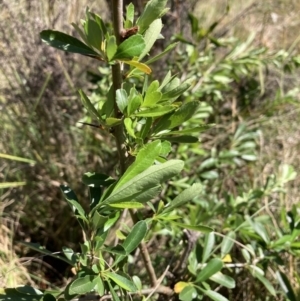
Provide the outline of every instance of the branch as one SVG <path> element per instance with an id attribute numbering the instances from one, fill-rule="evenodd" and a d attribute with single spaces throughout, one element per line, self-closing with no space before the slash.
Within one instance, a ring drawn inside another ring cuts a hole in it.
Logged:
<path id="1" fill-rule="evenodd" d="M 114 130 L 114 134 L 116 141 L 120 165 L 120 173 L 123 174 L 126 170 L 126 166 L 127 154 L 126 147 L 124 143 L 125 142 L 124 129 L 123 124 L 119 124 L 121 125 L 116 126 Z M 123 28 L 123 22 L 122 18 L 123 14 L 123 0 L 113 0 L 112 3 L 113 25 L 116 38 L 117 45 L 121 44 L 120 43 L 120 39 Z M 121 88 L 122 84 L 121 66 L 119 62 L 115 62 L 115 63 L 112 67 L 112 75 L 114 95 L 114 117 L 118 118 L 121 117 L 116 101 L 116 91 Z"/>

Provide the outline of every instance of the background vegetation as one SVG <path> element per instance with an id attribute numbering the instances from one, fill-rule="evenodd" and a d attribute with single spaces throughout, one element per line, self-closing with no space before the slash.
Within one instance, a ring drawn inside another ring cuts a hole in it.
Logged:
<path id="1" fill-rule="evenodd" d="M 193 77 L 197 83 L 185 96 L 200 100 L 202 105 L 190 123 L 216 123 L 214 127 L 200 135 L 201 144 L 174 145 L 174 156 L 186 160 L 185 177 L 168 184 L 179 190 L 200 179 L 205 188 L 204 195 L 180 213 L 188 219 L 215 227 L 220 234 L 237 233 L 234 237 L 241 245 L 251 245 L 257 254 L 254 260 L 262 261 L 262 266 L 272 280 L 278 269 L 287 276 L 296 293 L 299 286 L 299 247 L 295 242 L 298 236 L 289 239 L 289 246 L 278 243 L 279 239 L 296 228 L 299 214 L 298 178 L 291 166 L 297 171 L 299 164 L 299 70 L 299 37 L 298 33 L 300 5 L 297 1 L 265 1 L 261 3 L 249 1 L 228 1 L 215 0 L 208 3 L 204 1 L 171 1 L 171 10 L 165 17 L 165 36 L 181 42 L 177 49 L 167 59 L 162 69 L 161 64 L 153 71 L 163 76 L 169 68 L 184 78 Z M 72 274 L 66 265 L 49 257 L 36 257 L 36 253 L 23 247 L 18 241 L 38 242 L 54 252 L 66 245 L 75 249 L 82 234 L 57 188 L 61 182 L 71 183 L 74 190 L 82 197 L 86 197 L 83 187 L 78 180 L 85 171 L 94 169 L 114 175 L 117 154 L 111 138 L 98 130 L 81 126 L 77 123 L 84 114 L 76 90 L 84 85 L 95 100 L 102 98 L 107 85 L 104 67 L 99 74 L 96 66 L 73 55 L 58 52 L 41 44 L 38 33 L 47 27 L 71 33 L 71 23 L 82 17 L 86 6 L 109 17 L 109 11 L 105 2 L 79 0 L 73 6 L 61 1 L 4 1 L 0 4 L 1 18 L 7 25 L 1 28 L 0 94 L 1 106 L 1 153 L 32 160 L 20 161 L 13 157 L 1 159 L 1 234 L 0 238 L 1 286 L 15 286 L 22 283 L 35 283 L 40 287 L 63 286 Z M 234 269 L 229 272 L 239 285 L 233 291 L 223 292 L 232 300 L 266 300 L 261 294 L 267 295 L 266 287 L 253 281 L 254 274 Z M 159 241 L 159 236 L 153 240 L 150 250 L 165 258 L 182 239 L 180 229 L 173 229 L 167 241 Z M 258 217 L 266 232 L 252 231 L 241 226 L 247 216 Z M 243 262 L 242 248 L 237 244 L 230 255 L 234 264 Z M 204 250 L 209 238 L 200 236 L 196 256 Z M 285 216 L 290 211 L 295 222 L 292 228 Z M 273 260 L 282 261 L 278 268 L 269 263 Z M 214 236 L 216 247 L 215 252 L 222 239 Z M 191 267 L 196 260 L 192 255 L 188 261 Z M 284 294 L 276 296 L 278 300 L 285 298 Z M 141 8 L 143 1 L 137 1 Z M 188 17 L 188 11 L 195 15 Z"/>

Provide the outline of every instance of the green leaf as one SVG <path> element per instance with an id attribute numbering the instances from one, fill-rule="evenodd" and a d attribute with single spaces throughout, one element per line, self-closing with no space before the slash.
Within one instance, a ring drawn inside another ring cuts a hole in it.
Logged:
<path id="1" fill-rule="evenodd" d="M 108 216 L 99 215 L 101 214 L 97 211 L 95 211 L 92 217 L 92 223 L 94 230 L 96 230 L 100 228 L 103 228 L 105 224 L 108 220 L 109 219 Z"/>
<path id="2" fill-rule="evenodd" d="M 163 139 L 165 139 L 171 142 L 178 143 L 195 143 L 199 142 L 199 139 L 196 137 L 187 135 L 183 135 L 181 136 L 163 136 Z"/>
<path id="3" fill-rule="evenodd" d="M 112 213 L 109 217 L 109 218 L 105 223 L 103 232 L 104 230 L 105 232 L 113 226 L 118 220 L 120 216 L 120 212 L 117 211 L 117 212 Z"/>
<path id="4" fill-rule="evenodd" d="M 146 117 L 146 121 L 145 123 L 142 127 L 141 131 L 138 134 L 138 135 L 141 139 L 145 139 L 150 133 L 150 128 L 151 130 L 153 118 L 148 117 L 147 119 Z"/>
<path id="5" fill-rule="evenodd" d="M 144 10 L 139 18 L 136 23 L 139 27 L 139 32 L 142 33 L 150 26 L 152 22 L 161 17 L 165 12 L 165 8 L 167 1 L 168 0 L 150 0 L 149 3 L 148 1 Z"/>
<path id="6" fill-rule="evenodd" d="M 94 288 L 97 282 L 98 275 L 87 275 L 83 277 L 75 279 L 71 284 L 69 289 L 69 293 L 72 294 L 77 294 L 81 295 L 92 291 Z"/>
<path id="7" fill-rule="evenodd" d="M 203 233 L 208 233 L 212 231 L 213 231 L 213 229 L 207 226 L 199 225 L 192 225 L 181 223 L 176 222 L 172 222 L 173 225 L 175 225 L 184 229 L 188 229 L 196 231 Z"/>
<path id="8" fill-rule="evenodd" d="M 91 115 L 93 118 L 93 115 L 96 119 L 101 120 L 101 119 L 98 112 L 85 93 L 84 93 L 80 88 L 79 93 L 81 97 L 81 100 L 83 104 L 86 109 Z"/>
<path id="9" fill-rule="evenodd" d="M 181 291 L 179 295 L 179 299 L 183 301 L 190 301 L 196 298 L 198 294 L 197 293 L 196 289 L 193 286 L 189 285 L 187 286 Z"/>
<path id="10" fill-rule="evenodd" d="M 227 288 L 231 289 L 235 288 L 235 280 L 229 276 L 225 275 L 220 272 L 217 272 L 217 273 L 210 277 L 210 281 L 211 280 Z"/>
<path id="11" fill-rule="evenodd" d="M 177 86 L 173 89 L 165 93 L 163 93 L 161 100 L 167 100 L 176 98 L 183 94 L 184 92 L 190 88 L 191 84 L 191 79 L 189 79 L 187 80 L 181 84 Z"/>
<path id="12" fill-rule="evenodd" d="M 16 290 L 22 294 L 29 295 L 34 295 L 32 296 L 40 295 L 44 295 L 42 294 L 44 293 L 39 290 L 30 286 L 24 285 L 26 286 L 21 286 L 16 288 Z"/>
<path id="13" fill-rule="evenodd" d="M 167 105 L 163 106 L 160 106 L 154 107 L 150 109 L 141 110 L 141 111 L 135 113 L 134 115 L 138 117 L 159 117 L 164 115 L 175 110 L 175 107 L 171 105 Z"/>
<path id="14" fill-rule="evenodd" d="M 158 19 L 151 23 L 151 24 L 145 33 L 144 37 L 146 44 L 143 52 L 140 54 L 139 59 L 140 60 L 144 58 L 150 51 L 156 41 L 160 35 L 162 28 L 163 27 L 161 19 Z"/>
<path id="15" fill-rule="evenodd" d="M 60 187 L 65 197 L 65 198 L 73 210 L 73 211 L 77 216 L 79 214 L 80 216 L 85 217 L 86 215 L 84 210 L 80 204 L 79 203 L 77 197 L 74 192 L 74 191 L 70 189 L 67 185 L 61 185 Z"/>
<path id="16" fill-rule="evenodd" d="M 25 246 L 42 254 L 44 254 L 52 257 L 63 261 L 71 265 L 73 265 L 72 261 L 62 256 L 57 255 L 52 252 L 48 250 L 44 247 L 42 246 L 38 243 L 34 243 L 20 242 L 21 244 Z"/>
<path id="17" fill-rule="evenodd" d="M 196 279 L 196 282 L 203 282 L 210 278 L 210 277 L 218 272 L 223 268 L 223 264 L 222 260 L 218 259 L 219 258 L 214 258 L 209 261 L 205 267 L 201 270 Z"/>
<path id="18" fill-rule="evenodd" d="M 148 88 L 142 106 L 143 107 L 152 107 L 156 105 L 160 100 L 162 96 L 162 93 L 156 90 L 150 92 Z M 149 89 L 151 86 L 150 84 Z M 153 84 L 152 82 L 151 84 Z"/>
<path id="19" fill-rule="evenodd" d="M 93 47 L 100 51 L 103 38 L 103 33 L 101 29 L 101 28 L 97 22 L 91 19 L 87 19 L 85 24 L 84 26 L 85 32 L 87 39 L 88 44 Z"/>
<path id="20" fill-rule="evenodd" d="M 90 209 L 92 209 L 97 206 L 101 198 L 102 194 L 102 189 L 99 187 L 94 187 L 90 186 L 89 188 L 90 202 Z"/>
<path id="21" fill-rule="evenodd" d="M 210 290 L 205 290 L 201 289 L 208 297 L 215 301 L 229 301 L 228 299 L 222 296 L 222 295 L 217 292 Z"/>
<path id="22" fill-rule="evenodd" d="M 215 245 L 215 236 L 214 232 L 210 232 L 209 234 L 205 236 L 204 245 L 202 255 L 202 263 L 205 263 L 207 260 L 211 255 L 211 253 Z"/>
<path id="23" fill-rule="evenodd" d="M 152 71 L 150 67 L 147 65 L 143 63 L 139 62 L 135 60 L 131 60 L 121 59 L 119 60 L 122 61 L 124 63 L 136 68 L 137 69 L 141 71 L 146 74 L 151 74 Z M 129 75 L 126 77 L 130 77 Z M 131 72 L 128 73 L 131 74 Z"/>
<path id="24" fill-rule="evenodd" d="M 95 281 L 95 291 L 100 295 L 98 296 L 103 296 L 105 292 L 104 284 L 101 278 L 102 277 L 97 277 Z"/>
<path id="25" fill-rule="evenodd" d="M 42 41 L 51 46 L 58 49 L 69 52 L 73 53 L 77 53 L 83 55 L 93 57 L 100 58 L 99 54 L 76 38 L 73 37 L 61 32 L 57 31 L 47 30 L 43 30 L 40 34 Z"/>
<path id="26" fill-rule="evenodd" d="M 113 58 L 114 59 L 130 59 L 134 57 L 138 57 L 141 54 L 145 47 L 145 42 L 143 36 L 139 34 L 130 37 L 123 42 L 118 46 L 117 51 Z"/>
<path id="27" fill-rule="evenodd" d="M 293 301 L 297 301 L 298 299 L 296 296 L 294 291 L 292 287 L 290 282 L 287 277 L 283 272 L 277 271 L 276 270 L 276 274 L 275 272 L 278 281 L 281 288 L 285 294 L 288 300 Z"/>
<path id="28" fill-rule="evenodd" d="M 161 185 L 158 185 L 154 187 L 147 190 L 135 197 L 135 201 L 142 203 L 148 202 L 149 201 L 153 199 L 158 196 L 161 191 Z"/>
<path id="29" fill-rule="evenodd" d="M 268 279 L 267 279 L 262 275 L 258 273 L 255 273 L 255 277 L 263 284 L 270 293 L 271 295 L 276 296 L 276 291 L 273 286 Z"/>
<path id="30" fill-rule="evenodd" d="M 165 213 L 172 212 L 175 208 L 184 206 L 187 202 L 191 201 L 191 200 L 202 192 L 203 188 L 201 184 L 193 184 L 192 186 L 186 189 L 177 196 L 175 198 L 163 211 L 163 213 Z"/>
<path id="31" fill-rule="evenodd" d="M 110 36 L 108 40 L 107 39 L 106 49 L 106 53 L 108 60 L 109 61 L 113 60 L 113 58 L 117 51 L 117 47 L 116 40 L 115 36 Z"/>
<path id="32" fill-rule="evenodd" d="M 212 127 L 213 126 L 215 126 L 215 124 L 204 124 L 202 125 L 194 128 L 188 129 L 184 129 L 176 131 L 172 131 L 165 134 L 167 135 L 180 135 L 196 133 L 200 133 Z"/>
<path id="33" fill-rule="evenodd" d="M 152 165 L 157 157 L 159 156 L 161 149 L 161 143 L 158 139 L 156 141 L 146 144 L 138 153 L 134 162 L 128 167 L 126 171 L 120 179 L 115 187 L 115 189 L 117 189 L 122 186 L 127 182 L 144 171 Z"/>
<path id="34" fill-rule="evenodd" d="M 147 226 L 146 222 L 142 220 L 142 221 L 137 222 L 131 230 L 131 231 L 122 244 L 122 246 L 125 250 L 127 254 L 129 254 L 137 248 L 144 238 L 147 232 Z"/>
<path id="35" fill-rule="evenodd" d="M 107 272 L 104 274 L 119 286 L 124 289 L 131 292 L 136 292 L 137 290 L 137 289 L 134 283 L 127 278 L 118 274 L 110 272 Z"/>
<path id="36" fill-rule="evenodd" d="M 113 127 L 122 123 L 122 119 L 114 118 L 115 117 L 110 117 L 105 120 L 107 126 L 112 127 Z"/>
<path id="37" fill-rule="evenodd" d="M 127 6 L 126 7 L 126 16 L 125 25 L 124 25 L 126 29 L 127 29 L 133 26 L 134 18 L 134 13 L 135 9 L 133 4 L 131 3 Z"/>
<path id="38" fill-rule="evenodd" d="M 86 172 L 82 177 L 82 181 L 85 185 L 98 187 L 96 186 L 102 186 L 107 187 L 115 182 L 115 180 L 111 177 L 107 175 L 93 172 Z"/>
<path id="39" fill-rule="evenodd" d="M 131 116 L 140 106 L 142 102 L 142 96 L 139 94 L 133 97 L 128 100 L 127 112 L 128 116 Z"/>
<path id="40" fill-rule="evenodd" d="M 42 295 L 38 293 L 30 295 L 27 295 L 20 292 L 17 289 L 13 288 L 0 288 L 0 301 L 42 301 L 43 299 L 43 293 Z"/>
<path id="41" fill-rule="evenodd" d="M 148 65 L 158 60 L 164 56 L 166 54 L 172 50 L 176 47 L 178 43 L 176 43 L 178 42 L 170 44 L 165 50 L 164 50 L 157 55 L 147 61 L 146 64 Z"/>
<path id="42" fill-rule="evenodd" d="M 182 123 L 188 120 L 194 115 L 199 104 L 197 101 L 193 101 L 184 104 L 177 110 L 162 117 L 157 123 L 155 127 L 154 132 L 157 133 L 160 131 L 167 129 L 171 129 L 177 126 L 182 125 Z"/>
<path id="43" fill-rule="evenodd" d="M 113 208 L 126 209 L 139 209 L 144 208 L 144 205 L 139 202 L 124 202 L 120 203 L 115 203 L 108 205 Z"/>
<path id="44" fill-rule="evenodd" d="M 221 256 L 222 258 L 230 252 L 233 246 L 235 241 L 236 235 L 234 231 L 230 231 L 223 239 L 221 246 Z"/>
<path id="45" fill-rule="evenodd" d="M 116 102 L 120 111 L 123 113 L 125 110 L 128 104 L 128 96 L 126 90 L 122 89 L 118 89 L 116 92 Z"/>
<path id="46" fill-rule="evenodd" d="M 125 118 L 124 120 L 124 124 L 127 132 L 131 137 L 136 138 L 134 128 L 134 124 L 131 118 Z"/>
<path id="47" fill-rule="evenodd" d="M 120 300 L 114 289 L 111 284 L 110 281 L 107 281 L 109 288 L 109 290 L 112 296 L 113 301 L 120 301 Z"/>
<path id="48" fill-rule="evenodd" d="M 161 164 L 152 166 L 142 172 L 130 180 L 120 187 L 114 190 L 108 198 L 103 201 L 103 204 L 107 204 L 116 203 L 124 201 L 130 201 L 147 190 L 157 186 L 163 182 L 178 174 L 182 169 L 184 165 L 183 161 L 177 160 L 168 160 L 170 161 Z"/>

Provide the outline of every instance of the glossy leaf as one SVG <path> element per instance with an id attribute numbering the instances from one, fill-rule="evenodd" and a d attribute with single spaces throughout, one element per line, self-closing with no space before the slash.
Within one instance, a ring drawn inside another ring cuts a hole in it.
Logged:
<path id="1" fill-rule="evenodd" d="M 228 299 L 223 296 L 219 293 L 215 291 L 209 290 L 202 290 L 209 298 L 215 301 L 229 301 Z"/>
<path id="2" fill-rule="evenodd" d="M 111 281 L 107 281 L 109 288 L 109 290 L 112 296 L 112 300 L 115 301 L 120 301 L 120 299 L 114 289 L 110 282 Z"/>
<path id="3" fill-rule="evenodd" d="M 144 238 L 147 232 L 147 226 L 146 222 L 142 220 L 135 224 L 131 231 L 126 238 L 122 244 L 122 246 L 125 250 L 127 254 L 129 254 L 137 248 Z"/>
<path id="4" fill-rule="evenodd" d="M 141 71 L 146 74 L 151 74 L 152 71 L 150 67 L 147 65 L 143 63 L 139 62 L 135 60 L 130 60 L 120 59 L 122 62 L 131 66 L 134 67 L 140 71 Z M 130 75 L 130 72 L 129 73 Z"/>
<path id="5" fill-rule="evenodd" d="M 214 232 L 211 232 L 205 236 L 204 245 L 202 255 L 202 263 L 205 263 L 209 257 L 210 257 L 212 253 L 211 253 L 213 249 L 215 246 L 215 236 Z"/>
<path id="6" fill-rule="evenodd" d="M 103 204 L 108 204 L 120 202 L 125 201 L 130 201 L 147 190 L 157 186 L 163 182 L 169 179 L 178 174 L 182 170 L 184 163 L 179 160 L 169 160 L 168 162 L 157 165 L 153 165 L 136 176 L 113 191 L 109 197 L 103 201 Z"/>
<path id="7" fill-rule="evenodd" d="M 210 277 L 210 281 L 211 280 L 227 288 L 231 289 L 235 288 L 235 280 L 229 276 L 227 275 L 222 274 L 221 272 L 218 272 L 214 274 L 214 275 Z"/>
<path id="8" fill-rule="evenodd" d="M 122 186 L 127 182 L 144 171 L 151 166 L 152 166 L 155 160 L 159 155 L 161 150 L 161 143 L 158 139 L 156 141 L 146 144 L 138 153 L 135 160 L 127 169 L 116 185 L 115 189 L 117 189 Z"/>
<path id="9" fill-rule="evenodd" d="M 134 13 L 135 9 L 133 4 L 131 2 L 126 8 L 126 13 L 125 28 L 129 28 L 133 26 L 134 18 Z"/>
<path id="10" fill-rule="evenodd" d="M 85 93 L 84 93 L 80 88 L 79 93 L 81 97 L 81 100 L 83 104 L 86 109 L 91 115 L 92 116 L 99 120 L 101 120 L 101 119 L 98 112 Z"/>
<path id="11" fill-rule="evenodd" d="M 69 52 L 73 53 L 77 53 L 82 55 L 94 57 L 100 57 L 99 54 L 76 38 L 73 37 L 64 33 L 57 31 L 49 30 L 45 30 L 40 33 L 40 36 L 42 40 L 42 41 L 51 46 L 58 49 Z"/>
<path id="12" fill-rule="evenodd" d="M 177 282 L 174 287 L 174 292 L 178 294 L 181 292 L 182 292 L 183 289 L 188 286 L 192 286 L 191 285 L 189 282 L 185 282 L 181 281 L 179 282 Z"/>
<path id="13" fill-rule="evenodd" d="M 86 172 L 82 177 L 82 181 L 85 185 L 92 186 L 96 186 L 94 187 L 100 186 L 107 187 L 115 182 L 115 180 L 109 176 L 108 175 L 92 172 Z"/>
<path id="14" fill-rule="evenodd" d="M 139 34 L 130 37 L 123 42 L 119 45 L 113 59 L 130 59 L 134 57 L 139 57 L 139 56 L 143 51 L 145 47 L 145 42 L 143 37 Z"/>
<path id="15" fill-rule="evenodd" d="M 202 192 L 203 188 L 201 184 L 193 184 L 192 186 L 186 189 L 173 199 L 170 203 L 163 211 L 163 213 L 165 213 L 172 212 L 175 208 L 179 207 L 183 207 L 186 203 L 191 201 L 191 200 Z"/>
<path id="16" fill-rule="evenodd" d="M 150 0 L 149 3 L 148 1 L 144 10 L 139 18 L 136 23 L 139 27 L 139 31 L 140 33 L 144 33 L 151 24 L 152 22 L 161 17 L 165 10 L 164 11 L 167 1 L 168 0 Z"/>
<path id="17" fill-rule="evenodd" d="M 214 258 L 209 261 L 205 267 L 201 270 L 196 279 L 196 282 L 203 282 L 210 278 L 210 277 L 218 272 L 223 268 L 223 264 L 222 260 L 218 259 L 219 258 Z"/>
<path id="18" fill-rule="evenodd" d="M 135 113 L 134 115 L 138 117 L 159 117 L 164 115 L 175 110 L 175 107 L 170 105 L 166 105 L 164 106 L 160 106 L 154 107 L 150 109 L 141 110 L 141 111 Z"/>
<path id="19" fill-rule="evenodd" d="M 159 38 L 162 28 L 163 27 L 161 19 L 156 19 L 155 21 L 151 23 L 149 27 L 146 31 L 144 35 L 145 42 L 146 44 L 144 49 L 142 53 L 140 54 L 139 59 L 140 60 L 142 59 L 149 53 L 157 39 Z"/>
<path id="20" fill-rule="evenodd" d="M 43 294 L 36 293 L 36 294 L 27 295 L 20 292 L 15 288 L 0 288 L 0 301 L 43 301 Z"/>
<path id="21" fill-rule="evenodd" d="M 221 246 L 221 256 L 222 258 L 231 251 L 232 248 L 234 244 L 234 241 L 236 237 L 236 235 L 234 231 L 230 231 L 223 239 Z"/>
<path id="22" fill-rule="evenodd" d="M 78 278 L 70 284 L 69 293 L 72 294 L 84 294 L 92 291 L 94 288 L 97 282 L 96 281 L 99 276 L 97 275 L 87 275 L 81 278 Z"/>
<path id="23" fill-rule="evenodd" d="M 124 202 L 120 203 L 115 203 L 108 205 L 113 208 L 124 209 L 139 209 L 144 208 L 144 205 L 139 202 Z"/>
<path id="24" fill-rule="evenodd" d="M 161 101 L 162 100 L 167 100 L 179 97 L 181 95 L 187 90 L 190 88 L 191 84 L 191 80 L 188 80 L 184 82 L 177 86 L 173 89 L 172 90 L 165 93 L 163 93 Z"/>
<path id="25" fill-rule="evenodd" d="M 179 300 L 186 301 L 190 301 L 196 298 L 198 294 L 197 293 L 196 289 L 191 285 L 188 286 L 187 286 L 180 292 L 179 296 Z"/>
<path id="26" fill-rule="evenodd" d="M 114 58 L 114 54 L 115 55 L 117 51 L 117 47 L 116 40 L 115 36 L 110 36 L 107 41 L 106 46 L 106 54 L 109 62 L 110 61 Z"/>
<path id="27" fill-rule="evenodd" d="M 68 259 L 63 256 L 58 256 L 60 255 L 55 254 L 39 244 L 40 243 L 32 243 L 24 242 L 20 242 L 21 244 L 25 246 L 42 254 L 44 254 L 52 257 L 63 261 L 71 265 L 72 265 L 72 261 Z"/>
<path id="28" fill-rule="evenodd" d="M 298 299 L 295 294 L 295 293 L 292 287 L 290 282 L 287 277 L 283 272 L 277 271 L 276 272 L 276 276 L 280 286 L 284 292 L 286 296 L 289 301 L 297 301 Z"/>
<path id="29" fill-rule="evenodd" d="M 150 64 L 158 60 L 164 56 L 166 54 L 171 51 L 176 47 L 178 43 L 173 43 L 171 44 L 165 49 L 157 55 L 153 57 L 146 62 L 146 64 Z"/>
<path id="30" fill-rule="evenodd" d="M 136 286 L 135 285 L 132 281 L 125 277 L 115 273 L 109 272 L 107 272 L 104 274 L 119 286 L 124 289 L 131 292 L 136 292 L 137 290 Z"/>
<path id="31" fill-rule="evenodd" d="M 178 143 L 195 143 L 199 142 L 199 139 L 197 137 L 185 135 L 181 135 L 183 136 L 163 136 L 163 139 L 165 139 L 171 142 Z"/>
<path id="32" fill-rule="evenodd" d="M 276 291 L 270 281 L 267 279 L 262 275 L 258 273 L 256 273 L 255 276 L 266 288 L 270 293 L 271 295 L 276 296 Z"/>
<path id="33" fill-rule="evenodd" d="M 101 278 L 102 277 L 97 277 L 95 281 L 95 291 L 100 295 L 98 296 L 102 296 L 104 295 L 105 289 L 103 281 Z"/>
<path id="34" fill-rule="evenodd" d="M 89 188 L 90 202 L 90 209 L 92 209 L 98 205 L 102 195 L 102 189 L 99 187 L 94 187 L 90 186 Z"/>
<path id="35" fill-rule="evenodd" d="M 116 102 L 119 109 L 122 113 L 124 112 L 128 104 L 128 96 L 126 90 L 122 89 L 118 89 L 116 92 Z"/>
<path id="36" fill-rule="evenodd" d="M 103 35 L 101 28 L 97 22 L 92 19 L 87 18 L 84 28 L 87 39 L 88 44 L 98 50 L 101 50 L 101 47 Z"/>
<path id="37" fill-rule="evenodd" d="M 115 117 L 110 117 L 105 120 L 107 126 L 111 127 L 116 126 L 122 123 L 122 119 L 114 118 Z"/>
<path id="38" fill-rule="evenodd" d="M 139 108 L 142 102 L 142 96 L 139 94 L 135 96 L 131 98 L 130 97 L 128 101 L 127 112 L 128 116 L 129 116 L 133 115 L 135 111 Z"/>
<path id="39" fill-rule="evenodd" d="M 193 101 L 184 104 L 177 110 L 176 111 L 162 117 L 155 127 L 154 131 L 156 133 L 163 130 L 167 129 L 171 129 L 177 126 L 182 125 L 182 123 L 188 120 L 194 115 L 199 104 L 197 101 Z"/>
<path id="40" fill-rule="evenodd" d="M 134 124 L 131 118 L 125 118 L 124 120 L 124 124 L 127 132 L 131 137 L 136 138 L 134 127 Z"/>

